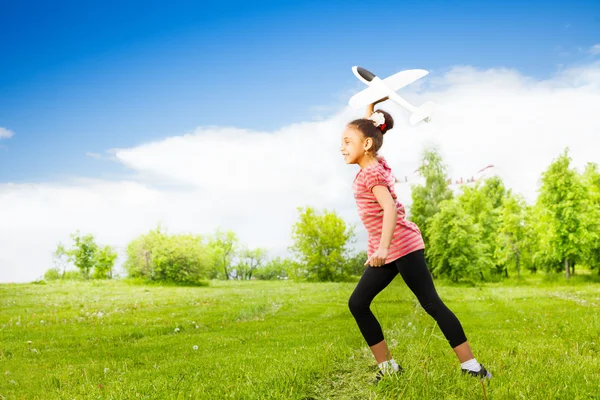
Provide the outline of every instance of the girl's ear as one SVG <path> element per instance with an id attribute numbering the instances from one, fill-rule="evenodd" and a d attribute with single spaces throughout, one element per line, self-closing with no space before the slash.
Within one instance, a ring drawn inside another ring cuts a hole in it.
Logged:
<path id="1" fill-rule="evenodd" d="M 372 138 L 368 137 L 370 138 L 366 138 L 364 142 L 364 149 L 368 151 L 369 150 L 373 147 L 373 142 Z"/>

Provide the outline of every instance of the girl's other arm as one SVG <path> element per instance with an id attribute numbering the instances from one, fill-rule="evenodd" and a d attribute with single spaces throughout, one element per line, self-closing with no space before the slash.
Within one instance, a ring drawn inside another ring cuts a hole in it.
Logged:
<path id="1" fill-rule="evenodd" d="M 383 209 L 384 213 L 381 238 L 378 250 L 373 254 L 366 264 L 369 264 L 375 267 L 384 265 L 388 255 L 390 246 L 397 221 L 397 212 L 396 205 L 387 187 L 381 185 L 373 186 L 373 192 L 377 200 Z"/>

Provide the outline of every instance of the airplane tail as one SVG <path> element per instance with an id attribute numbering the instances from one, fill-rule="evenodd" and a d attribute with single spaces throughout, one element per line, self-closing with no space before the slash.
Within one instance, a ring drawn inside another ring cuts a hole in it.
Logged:
<path id="1" fill-rule="evenodd" d="M 409 121 L 411 125 L 415 125 L 421 121 L 430 122 L 435 106 L 435 103 L 428 101 L 423 104 L 415 109 L 411 115 Z"/>

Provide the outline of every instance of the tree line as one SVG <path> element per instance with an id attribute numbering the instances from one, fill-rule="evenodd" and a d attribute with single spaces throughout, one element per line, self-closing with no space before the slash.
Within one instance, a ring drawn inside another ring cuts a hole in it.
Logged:
<path id="1" fill-rule="evenodd" d="M 464 278 L 485 280 L 506 278 L 512 274 L 520 275 L 522 270 L 554 272 L 564 271 L 566 279 L 575 272 L 576 265 L 600 272 L 600 175 L 597 164 L 589 162 L 581 173 L 572 166 L 572 160 L 567 149 L 555 159 L 541 176 L 537 199 L 534 204 L 527 204 L 523 196 L 506 189 L 500 177 L 493 177 L 473 186 L 464 186 L 456 196 L 445 183 L 447 179 L 445 165 L 436 149 L 427 149 L 422 159 L 427 160 L 419 170 L 425 178 L 425 185 L 413 188 L 411 218 L 421 227 L 426 245 L 426 256 L 433 275 L 448 278 L 454 281 Z"/>
<path id="2" fill-rule="evenodd" d="M 419 172 L 425 179 L 425 185 L 412 186 L 412 202 L 408 217 L 420 227 L 426 245 L 425 254 L 433 277 L 453 280 L 500 280 L 513 275 L 520 277 L 522 270 L 554 272 L 564 271 L 566 278 L 575 273 L 575 265 L 600 272 L 600 174 L 597 164 L 589 163 L 581 173 L 574 168 L 567 149 L 555 159 L 542 175 L 538 198 L 534 204 L 527 204 L 523 196 L 507 189 L 499 177 L 491 177 L 482 182 L 462 186 L 456 195 L 448 186 L 447 168 L 436 148 L 424 150 Z M 219 230 L 211 235 L 171 234 L 159 226 L 128 243 L 123 267 L 127 277 L 187 284 L 199 284 L 208 279 L 287 279 L 315 281 L 337 281 L 354 280 L 363 273 L 366 251 L 353 251 L 356 227 L 348 224 L 333 211 L 304 207 L 298 209 L 298 218 L 291 231 L 292 241 L 288 257 L 269 258 L 264 248 L 250 249 L 240 244 L 235 232 Z M 92 235 L 82 235 L 78 231 L 70 237 L 74 243 L 69 249 L 60 243 L 54 253 L 55 267 L 46 272 L 46 279 L 74 278 L 79 279 L 111 279 L 117 254 L 111 247 L 97 245 Z M 74 265 L 78 271 L 67 271 L 66 265 Z"/>

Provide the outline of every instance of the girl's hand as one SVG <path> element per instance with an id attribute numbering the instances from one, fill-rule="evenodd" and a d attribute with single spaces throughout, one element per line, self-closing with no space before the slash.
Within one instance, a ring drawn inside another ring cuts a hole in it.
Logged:
<path id="1" fill-rule="evenodd" d="M 366 120 L 368 118 L 373 114 L 375 105 L 377 104 L 385 101 L 388 100 L 388 97 L 385 97 L 375 102 L 368 105 L 367 104 L 365 115 L 364 119 L 365 118 Z"/>
<path id="2" fill-rule="evenodd" d="M 373 107 L 374 106 L 379 103 L 383 102 L 389 99 L 389 97 L 385 96 L 387 97 L 385 97 L 381 99 L 376 101 L 377 102 L 372 103 Z"/>
<path id="3" fill-rule="evenodd" d="M 365 263 L 364 266 L 369 265 L 372 267 L 380 267 L 384 265 L 387 258 L 389 252 L 387 248 L 379 247 L 371 256 Z"/>

